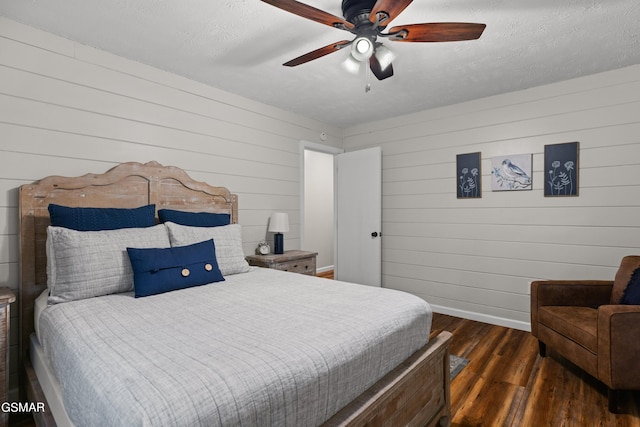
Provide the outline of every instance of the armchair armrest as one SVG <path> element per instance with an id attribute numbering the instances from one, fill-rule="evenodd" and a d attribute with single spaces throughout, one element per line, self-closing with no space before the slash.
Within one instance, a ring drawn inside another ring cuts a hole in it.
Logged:
<path id="1" fill-rule="evenodd" d="M 613 281 L 607 280 L 545 280 L 543 281 L 532 281 L 531 286 L 532 304 L 536 304 L 537 307 L 546 306 L 579 306 L 596 308 L 601 305 L 610 303 L 611 293 L 613 285 Z"/>
<path id="2" fill-rule="evenodd" d="M 538 308 L 545 306 L 576 306 L 596 308 L 602 305 L 610 303 L 613 281 L 609 280 L 541 280 L 531 282 L 531 330 L 533 335 L 537 337 L 538 325 Z"/>
<path id="3" fill-rule="evenodd" d="M 598 378 L 611 389 L 615 390 L 636 389 L 640 388 L 640 374 L 637 361 L 640 357 L 640 305 L 606 305 L 598 307 Z"/>

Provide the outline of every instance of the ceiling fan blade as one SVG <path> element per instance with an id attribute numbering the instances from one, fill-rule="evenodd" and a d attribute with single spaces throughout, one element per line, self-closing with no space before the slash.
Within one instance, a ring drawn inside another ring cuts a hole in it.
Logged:
<path id="1" fill-rule="evenodd" d="M 422 24 L 416 24 L 393 27 L 389 30 L 390 40 L 404 42 L 443 42 L 473 40 L 478 39 L 482 34 L 486 26 L 485 24 L 475 23 L 424 23 Z"/>
<path id="2" fill-rule="evenodd" d="M 353 29 L 354 25 L 344 19 L 303 3 L 293 0 L 261 0 L 264 2 L 294 14 L 335 28 L 344 29 Z"/>
<path id="3" fill-rule="evenodd" d="M 369 60 L 371 70 L 378 80 L 383 80 L 389 77 L 393 76 L 393 67 L 391 63 L 384 69 L 382 69 L 380 63 L 374 54 L 372 55 Z"/>
<path id="4" fill-rule="evenodd" d="M 383 26 L 385 26 L 401 13 L 413 0 L 377 0 L 370 13 L 369 20 L 373 23 L 379 22 Z M 377 14 L 380 13 L 387 16 L 387 18 L 383 19 Z"/>
<path id="5" fill-rule="evenodd" d="M 283 64 L 285 66 L 292 67 L 297 66 L 316 59 L 334 52 L 339 50 L 351 44 L 351 41 L 344 40 L 339 42 L 331 44 L 298 57 Z"/>

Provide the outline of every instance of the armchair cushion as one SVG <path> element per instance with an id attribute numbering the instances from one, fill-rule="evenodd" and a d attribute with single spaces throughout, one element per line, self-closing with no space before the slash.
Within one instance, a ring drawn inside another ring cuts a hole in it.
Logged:
<path id="1" fill-rule="evenodd" d="M 531 332 L 535 337 L 540 338 L 538 333 L 539 319 L 539 312 L 542 307 L 549 306 L 571 306 L 586 307 L 594 309 L 609 302 L 611 298 L 611 292 L 613 281 L 608 280 L 541 280 L 531 282 Z"/>
<path id="2" fill-rule="evenodd" d="M 636 268 L 633 273 L 623 293 L 620 303 L 630 305 L 640 305 L 640 268 Z"/>
<path id="3" fill-rule="evenodd" d="M 597 317 L 598 313 L 597 309 L 587 307 L 565 306 L 544 306 L 539 309 L 538 315 L 538 319 L 540 323 L 562 335 L 590 351 L 595 354 L 597 353 L 598 337 L 597 332 Z"/>

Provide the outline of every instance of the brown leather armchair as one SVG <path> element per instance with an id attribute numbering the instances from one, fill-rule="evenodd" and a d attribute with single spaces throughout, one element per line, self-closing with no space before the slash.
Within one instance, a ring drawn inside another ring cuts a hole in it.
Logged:
<path id="1" fill-rule="evenodd" d="M 620 390 L 640 390 L 640 367 L 637 362 L 640 358 L 640 305 L 619 305 L 621 298 L 634 270 L 640 266 L 640 256 L 628 256 L 623 258 L 614 281 L 596 280 L 555 280 L 535 281 L 531 283 L 531 332 L 539 341 L 540 356 L 545 357 L 548 346 L 607 386 L 609 391 L 608 396 L 609 412 L 619 412 L 618 395 Z"/>

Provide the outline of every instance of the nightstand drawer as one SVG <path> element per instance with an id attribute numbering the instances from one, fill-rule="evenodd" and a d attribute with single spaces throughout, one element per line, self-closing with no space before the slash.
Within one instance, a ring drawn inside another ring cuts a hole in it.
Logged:
<path id="1" fill-rule="evenodd" d="M 302 259 L 279 263 L 274 264 L 273 268 L 284 271 L 292 272 L 311 275 L 316 275 L 316 268 L 315 257 L 313 258 Z"/>

